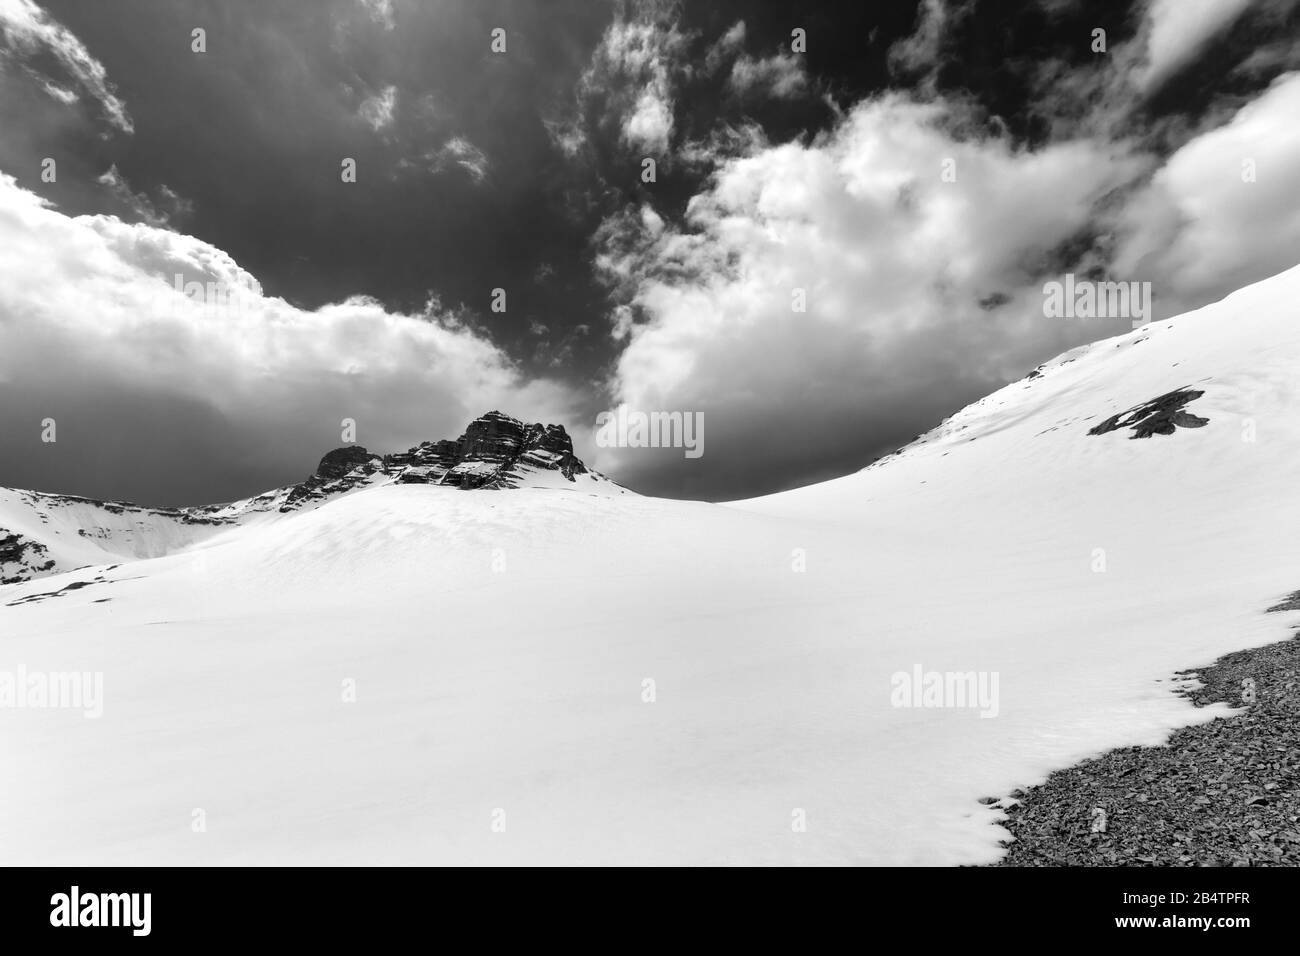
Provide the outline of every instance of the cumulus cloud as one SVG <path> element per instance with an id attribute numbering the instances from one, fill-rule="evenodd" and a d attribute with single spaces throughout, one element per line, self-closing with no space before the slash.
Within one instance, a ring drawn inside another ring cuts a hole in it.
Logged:
<path id="1" fill-rule="evenodd" d="M 555 381 L 525 379 L 507 356 L 453 311 L 432 302 L 423 314 L 397 314 L 362 296 L 307 312 L 270 295 L 225 252 L 191 236 L 104 216 L 68 218 L 0 173 L 0 453 L 7 485 L 23 486 L 27 477 L 56 475 L 56 490 L 78 491 L 91 473 L 105 493 L 155 502 L 162 496 L 188 504 L 262 490 L 309 474 L 321 453 L 340 444 L 341 419 L 355 418 L 360 442 L 381 450 L 407 447 L 419 440 L 455 436 L 470 417 L 496 406 L 542 420 L 569 420 L 575 396 Z M 42 445 L 39 423 L 48 416 L 58 422 L 58 443 Z"/>
<path id="2" fill-rule="evenodd" d="M 0 26 L 10 55 L 19 59 L 25 68 L 53 98 L 65 104 L 76 102 L 79 97 L 70 87 L 76 87 L 98 104 L 105 118 L 114 128 L 128 134 L 134 131 L 133 121 L 126 107 L 107 78 L 106 69 L 71 31 L 53 19 L 32 0 L 0 0 Z M 42 72 L 46 62 L 57 67 L 60 75 L 58 80 Z"/>
<path id="3" fill-rule="evenodd" d="M 932 425 L 938 418 L 1073 344 L 1122 329 L 1121 324 L 1081 326 L 1043 318 L 1040 275 L 1058 265 L 1049 252 L 1076 239 L 1112 192 L 1142 174 L 1149 162 L 1123 148 L 1077 140 L 1028 152 L 981 128 L 960 107 L 890 95 L 857 105 L 835 131 L 811 144 L 785 143 L 725 162 L 690 204 L 685 226 L 670 225 L 648 207 L 628 211 L 605 225 L 597 263 L 624 302 L 614 317 L 614 335 L 626 341 L 613 377 L 615 399 L 639 410 L 701 411 L 718 422 L 696 473 L 695 494 L 746 482 L 727 470 L 761 452 L 765 466 L 797 474 L 800 458 L 847 467 Z M 639 450 L 605 450 L 600 462 L 633 480 L 667 464 L 666 457 Z M 957 181 L 944 181 L 944 161 L 951 161 Z M 870 449 L 860 436 L 871 434 L 886 444 Z M 806 312 L 795 310 L 796 297 L 806 297 Z"/>
<path id="4" fill-rule="evenodd" d="M 607 222 L 597 240 L 597 262 L 618 304 L 611 316 L 611 334 L 625 344 L 611 380 L 614 400 L 639 410 L 702 411 L 711 420 L 709 453 L 688 469 L 681 491 L 706 496 L 726 487 L 770 491 L 761 476 L 745 478 L 757 455 L 767 469 L 811 481 L 845 471 L 923 431 L 942 417 L 1075 344 L 1128 330 L 1125 320 L 1061 321 L 1043 316 L 1042 283 L 1067 271 L 1108 279 L 1152 282 L 1158 319 L 1205 304 L 1300 261 L 1300 213 L 1292 209 L 1300 184 L 1300 76 L 1291 74 L 1221 127 L 1195 137 L 1164 162 L 1139 142 L 1080 136 L 1031 148 L 1015 146 L 1004 132 L 962 102 L 888 94 L 856 105 L 837 128 L 809 144 L 764 145 L 723 161 L 704 190 L 691 200 L 684 224 L 670 224 L 647 206 L 628 209 Z M 605 449 L 596 465 L 636 480 L 683 471 L 671 451 Z M 1243 181 L 1246 159 L 1257 181 Z"/>
<path id="5" fill-rule="evenodd" d="M 633 109 L 625 116 L 622 132 L 624 141 L 634 147 L 663 155 L 668 151 L 674 123 L 671 102 L 660 89 L 646 88 L 639 96 Z"/>

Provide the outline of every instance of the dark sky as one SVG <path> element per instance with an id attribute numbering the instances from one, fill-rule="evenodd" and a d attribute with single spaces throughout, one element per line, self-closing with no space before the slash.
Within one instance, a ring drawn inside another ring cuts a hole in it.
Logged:
<path id="1" fill-rule="evenodd" d="M 214 329 L 131 326 L 119 276 L 90 253 L 62 256 L 48 276 L 30 267 L 66 217 L 44 229 L 13 214 L 8 242 L 33 255 L 10 264 L 0 326 L 11 349 L 0 365 L 0 484 L 176 504 L 229 499 L 302 477 L 337 439 L 339 419 L 364 411 L 363 443 L 382 450 L 455 435 L 485 400 L 523 418 L 560 415 L 594 463 L 643 493 L 725 500 L 774 491 L 852 471 L 1067 347 L 1128 329 L 1126 320 L 1048 327 L 1040 311 L 1042 281 L 1067 271 L 1154 282 L 1161 316 L 1198 305 L 1297 261 L 1293 192 L 1259 241 L 1270 253 L 1201 269 L 1178 245 L 1197 246 L 1198 209 L 1232 220 L 1202 157 L 1253 135 L 1261 155 L 1285 138 L 1267 132 L 1290 101 L 1283 85 L 1297 65 L 1295 3 L 1224 1 L 1222 13 L 1188 15 L 1169 2 L 627 2 L 580 0 L 114 0 L 22 0 L 4 27 L 0 74 L 0 171 L 50 203 L 49 216 L 112 216 L 140 230 L 78 219 L 75 226 L 148 275 L 227 276 L 236 264 L 287 310 Z M 705 414 L 707 454 L 594 449 L 594 415 L 619 403 Z M 804 326 L 791 328 L 787 287 L 808 287 L 815 303 Z M 317 330 L 330 308 L 361 295 L 370 311 Z M 946 155 L 960 156 L 960 188 L 943 191 L 936 172 Z M 50 414 L 61 422 L 58 448 L 42 447 L 35 424 Z M 342 158 L 357 160 L 357 183 L 340 182 Z M 41 181 L 43 158 L 58 159 L 57 182 Z M 638 178 L 645 156 L 659 164 L 654 184 Z M 1095 27 L 1107 29 L 1107 52 L 1090 49 Z M 191 51 L 193 28 L 206 30 L 206 53 Z M 508 294 L 504 314 L 488 308 L 495 288 Z M 505 29 L 506 52 L 489 48 L 493 28 Z M 806 31 L 806 51 L 790 50 L 794 28 Z M 390 316 L 418 317 L 417 331 Z"/>
<path id="2" fill-rule="evenodd" d="M 618 5 L 590 0 L 469 0 L 394 2 L 400 29 L 377 30 L 359 0 L 216 0 L 189 2 L 49 0 L 41 6 L 83 40 L 105 67 L 134 121 L 134 135 L 102 137 L 99 129 L 74 126 L 39 146 L 63 160 L 58 184 L 41 184 L 33 158 L 0 145 L 0 167 L 71 214 L 97 212 L 134 215 L 95 181 L 113 164 L 135 191 L 153 198 L 164 184 L 193 204 L 171 224 L 230 253 L 271 294 L 311 309 L 362 292 L 395 309 L 419 308 L 430 293 L 473 311 L 498 343 L 524 364 L 545 369 L 575 327 L 602 324 L 609 307 L 606 292 L 592 270 L 590 240 L 604 218 L 650 190 L 639 182 L 641 151 L 619 142 L 617 130 L 602 126 L 600 91 L 585 108 L 593 125 L 591 149 L 575 161 L 555 149 L 543 121 L 574 111 L 575 89 Z M 916 5 L 901 3 L 868 15 L 867 5 L 730 2 L 675 7 L 680 30 L 693 36 L 686 59 L 701 59 L 709 45 L 739 19 L 746 23 L 746 47 L 776 50 L 796 22 L 817 34 L 807 69 L 850 102 L 889 82 L 885 49 L 914 26 Z M 779 142 L 824 129 L 834 116 L 813 94 L 796 101 L 729 98 L 722 74 L 693 81 L 681 93 L 683 135 L 704 135 L 718 123 L 754 120 Z M 490 158 L 489 176 L 479 185 L 466 172 L 427 176 L 399 165 L 438 148 L 451 136 L 464 137 Z M 679 213 L 710 171 L 678 164 L 654 183 L 653 197 L 660 211 Z M 601 336 L 572 341 L 565 368 L 578 381 L 600 374 L 613 349 Z M 359 102 L 391 86 L 398 88 L 393 124 L 378 135 L 354 116 Z M 358 188 L 340 188 L 338 160 L 346 155 L 359 160 Z M 508 289 L 508 312 L 487 317 L 492 288 Z M 491 54 L 487 39 L 494 26 L 507 30 L 507 55 Z M 198 24 L 207 30 L 208 54 L 190 53 L 190 31 Z M 529 330 L 535 320 L 553 333 L 541 344 Z"/>

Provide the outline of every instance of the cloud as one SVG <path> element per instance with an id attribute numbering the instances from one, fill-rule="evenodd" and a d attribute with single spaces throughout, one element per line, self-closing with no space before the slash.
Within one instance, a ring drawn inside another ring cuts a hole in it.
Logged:
<path id="1" fill-rule="evenodd" d="M 674 126 L 673 103 L 674 76 L 686 45 L 686 38 L 675 25 L 656 16 L 640 20 L 615 22 L 608 27 L 598 51 L 597 73 L 593 79 L 616 91 L 615 100 L 623 100 L 621 133 L 623 141 L 632 147 L 662 154 L 668 151 Z M 625 104 L 630 97 L 631 107 Z"/>
<path id="2" fill-rule="evenodd" d="M 660 89 L 647 89 L 638 97 L 635 108 L 625 116 L 622 131 L 623 140 L 630 146 L 662 155 L 668 151 L 674 123 L 671 102 Z"/>
<path id="3" fill-rule="evenodd" d="M 803 92 L 808 87 L 808 79 L 804 71 L 802 57 L 782 52 L 763 59 L 742 56 L 734 63 L 728 82 L 731 89 L 741 94 L 756 90 L 767 92 L 778 98 L 791 98 Z"/>
<path id="4" fill-rule="evenodd" d="M 1175 152 L 1144 188 L 1123 207 L 1116 225 L 1119 241 L 1115 258 L 1117 270 L 1152 282 L 1165 314 L 1198 307 L 1234 289 L 1289 268 L 1300 259 L 1300 210 L 1295 201 L 1300 185 L 1300 72 L 1279 77 L 1261 97 L 1243 107 L 1226 125 L 1200 135 Z"/>
<path id="5" fill-rule="evenodd" d="M 741 20 L 733 24 L 710 48 L 706 56 L 706 70 L 711 73 L 717 69 L 720 64 L 743 49 L 747 31 L 745 22 Z"/>
<path id="6" fill-rule="evenodd" d="M 394 119 L 397 94 L 396 86 L 390 85 L 381 90 L 379 94 L 369 97 L 362 102 L 358 110 L 358 116 L 376 132 L 378 132 L 391 126 Z"/>
<path id="7" fill-rule="evenodd" d="M 374 22 L 380 25 L 385 29 L 390 31 L 394 29 L 395 25 L 393 6 L 393 0 L 359 0 L 360 4 L 366 11 Z"/>
<path id="8" fill-rule="evenodd" d="M 729 158 L 752 155 L 768 147 L 769 141 L 761 126 L 751 121 L 737 126 L 722 124 L 711 129 L 706 138 L 688 140 L 678 149 L 677 158 L 690 166 L 710 169 L 718 163 Z"/>
<path id="9" fill-rule="evenodd" d="M 1237 76 L 1267 79 L 1300 68 L 1300 34 L 1294 29 L 1300 13 L 1300 0 L 1258 0 L 1246 20 L 1255 30 L 1254 40 L 1246 57 L 1237 64 L 1233 72 Z"/>
<path id="10" fill-rule="evenodd" d="M 728 29 L 709 49 L 705 59 L 705 72 L 711 74 L 717 71 L 724 62 L 732 60 L 731 70 L 727 76 L 727 87 L 734 94 L 764 93 L 780 99 L 792 99 L 807 90 L 810 85 L 802 57 L 784 50 L 767 57 L 755 57 L 742 52 L 747 33 L 745 21 L 741 20 Z"/>
<path id="11" fill-rule="evenodd" d="M 709 496 L 725 489 L 770 490 L 771 474 L 797 475 L 809 481 L 847 469 L 929 427 L 938 419 L 1073 344 L 1129 328 L 1128 323 L 1073 325 L 1043 318 L 1040 277 L 1062 265 L 1052 251 L 1067 246 L 1089 227 L 1111 195 L 1149 170 L 1150 159 L 1082 139 L 1032 151 L 1015 147 L 959 104 L 923 102 L 894 93 L 857 105 L 835 131 L 806 146 L 794 141 L 722 162 L 705 190 L 691 199 L 684 227 L 667 223 L 647 207 L 628 210 L 606 223 L 598 240 L 597 264 L 623 305 L 613 314 L 613 335 L 625 343 L 611 382 L 614 400 L 642 410 L 703 411 L 713 422 L 709 452 L 683 479 L 682 491 Z M 634 482 L 681 472 L 680 463 L 642 450 L 608 450 L 597 463 Z M 941 177 L 945 159 L 955 163 L 956 183 Z M 794 310 L 799 295 L 806 296 L 806 312 Z"/>
<path id="12" fill-rule="evenodd" d="M 1253 0 L 1150 0 L 1146 13 L 1145 62 L 1135 72 L 1134 83 L 1141 92 L 1148 92 L 1158 87 L 1189 62 L 1208 41 L 1236 21 L 1251 4 Z"/>
<path id="13" fill-rule="evenodd" d="M 440 149 L 426 157 L 429 161 L 431 170 L 440 171 L 454 164 L 465 170 L 477 182 L 482 182 L 486 176 L 489 168 L 488 158 L 479 148 L 462 136 L 457 136 L 448 140 Z"/>
<path id="14" fill-rule="evenodd" d="M 578 119 L 558 119 L 551 117 L 547 117 L 542 120 L 552 142 L 562 153 L 571 158 L 578 156 L 588 144 L 587 134 Z"/>
<path id="15" fill-rule="evenodd" d="M 922 0 L 917 16 L 917 25 L 913 34 L 894 43 L 889 50 L 888 59 L 891 70 L 902 74 L 918 76 L 925 87 L 933 87 L 937 72 L 943 61 L 945 42 L 955 26 L 971 13 L 973 6 L 970 0 Z"/>
<path id="16" fill-rule="evenodd" d="M 485 153 L 463 136 L 452 136 L 441 147 L 424 152 L 418 159 L 403 159 L 398 162 L 398 169 L 422 169 L 434 173 L 441 173 L 454 166 L 462 169 L 477 183 L 482 183 L 488 175 L 490 163 Z"/>
<path id="17" fill-rule="evenodd" d="M 175 219 L 184 218 L 193 212 L 193 204 L 164 184 L 159 186 L 157 202 L 142 192 L 133 191 L 114 163 L 104 174 L 96 178 L 96 182 L 107 187 L 115 200 L 131 212 L 135 218 L 155 227 L 166 227 Z"/>
<path id="18" fill-rule="evenodd" d="M 510 359 L 457 313 L 432 302 L 423 314 L 393 313 L 372 299 L 357 297 L 307 312 L 270 295 L 224 251 L 191 236 L 104 216 L 68 218 L 0 173 L 0 461 L 4 463 L 2 484 L 22 486 L 29 477 L 71 492 L 86 488 L 90 474 L 103 493 L 158 502 L 161 497 L 193 503 L 257 491 L 303 477 L 323 452 L 340 444 L 340 420 L 355 418 L 361 443 L 382 450 L 408 447 L 421 439 L 454 437 L 471 417 L 495 406 L 544 421 L 571 419 L 574 395 L 555 381 L 524 378 Z M 47 416 L 58 421 L 58 444 L 42 446 L 37 426 Z"/>
<path id="19" fill-rule="evenodd" d="M 1151 107 L 1162 90 L 1184 70 L 1203 61 L 1208 50 L 1228 58 L 1222 65 L 1225 71 L 1257 80 L 1300 65 L 1300 46 L 1288 21 L 1300 0 L 1141 0 L 1133 10 L 1135 25 L 1130 38 L 1120 41 L 1120 24 L 1101 19 L 1097 25 L 1107 29 L 1107 47 L 1081 63 L 1077 55 L 1037 57 L 1007 62 L 1009 72 L 1026 75 L 1032 95 L 1026 111 L 1046 124 L 1052 138 L 1141 139 L 1150 149 L 1167 151 L 1228 120 L 1245 100 L 1239 92 L 1211 92 L 1204 108 L 1192 113 Z M 915 82 L 917 91 L 931 97 L 940 96 L 939 77 L 945 65 L 963 60 L 961 50 L 977 37 L 969 28 L 976 7 L 972 0 L 922 0 L 914 33 L 894 43 L 888 53 L 892 73 Z M 1037 0 L 1047 16 L 1063 11 L 1080 17 L 1084 6 L 1076 0 Z M 1241 36 L 1232 44 L 1222 42 L 1239 27 Z"/>
<path id="20" fill-rule="evenodd" d="M 591 126 L 616 128 L 620 142 L 630 149 L 664 156 L 670 151 L 675 127 L 675 92 L 679 76 L 687 70 L 684 58 L 690 38 L 677 27 L 674 6 L 662 2 L 637 5 L 631 17 L 623 9 L 607 28 L 577 86 L 575 114 L 567 119 L 547 119 L 546 126 L 557 146 L 569 156 L 578 154 L 591 139 Z"/>
<path id="21" fill-rule="evenodd" d="M 1128 42 L 1114 43 L 1089 66 L 1081 67 L 1074 62 L 1052 57 L 1034 64 L 1036 98 L 1030 109 L 1047 120 L 1057 135 L 1077 135 L 1142 137 L 1158 149 L 1172 150 L 1205 131 L 1227 122 L 1245 100 L 1235 91 L 1212 94 L 1198 116 L 1152 114 L 1148 108 L 1160 91 L 1192 64 L 1203 63 L 1210 47 L 1225 73 L 1257 82 L 1300 65 L 1300 42 L 1287 27 L 1288 16 L 1299 4 L 1294 0 L 1149 0 L 1140 9 L 1137 31 Z M 1222 40 L 1240 25 L 1252 40 L 1226 44 Z"/>
<path id="22" fill-rule="evenodd" d="M 1067 322 L 1043 317 L 1042 283 L 1068 272 L 1112 280 L 1152 282 L 1157 319 L 1201 306 L 1300 262 L 1300 126 L 1300 73 L 1292 73 L 1236 111 L 1216 109 L 1167 156 L 1146 135 L 1112 138 L 1108 130 L 1080 126 L 1037 147 L 1025 147 L 965 98 L 889 93 L 856 104 L 832 130 L 809 143 L 769 144 L 760 134 L 715 136 L 700 148 L 717 167 L 676 223 L 646 205 L 626 208 L 606 221 L 595 239 L 597 267 L 612 292 L 609 334 L 623 345 L 609 385 L 612 400 L 643 411 L 702 411 L 711 422 L 709 454 L 683 468 L 679 453 L 602 448 L 595 465 L 628 479 L 702 497 L 771 491 L 775 482 L 811 482 L 845 472 L 913 437 L 957 409 L 1073 345 L 1129 330 L 1126 321 Z"/>
<path id="23" fill-rule="evenodd" d="M 53 19 L 32 0 L 0 0 L 0 26 L 8 48 L 51 96 L 65 104 L 75 102 L 77 96 L 68 86 L 72 85 L 80 89 L 98 104 L 108 122 L 123 133 L 133 134 L 134 125 L 125 105 L 118 97 L 101 62 L 91 55 L 82 42 L 68 29 Z M 60 68 L 63 83 L 44 75 L 35 64 L 46 62 L 46 56 Z"/>
<path id="24" fill-rule="evenodd" d="M 48 95 L 65 105 L 70 105 L 79 102 L 80 98 L 75 91 L 62 87 L 51 81 L 42 81 L 42 87 Z"/>

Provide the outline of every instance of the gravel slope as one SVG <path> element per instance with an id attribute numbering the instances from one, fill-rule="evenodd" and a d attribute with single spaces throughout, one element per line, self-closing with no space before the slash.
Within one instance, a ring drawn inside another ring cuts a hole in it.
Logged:
<path id="1" fill-rule="evenodd" d="M 1224 656 L 1208 668 L 1177 675 L 1200 680 L 1202 686 L 1186 693 L 1198 707 L 1222 701 L 1241 708 L 1234 716 L 1175 731 L 1166 746 L 1123 748 L 1052 774 L 1044 784 L 987 805 L 1006 814 L 1005 825 L 1014 837 L 1000 866 L 1300 866 L 1300 638 L 1299 634 L 1283 642 Z M 1300 610 L 1300 591 L 1270 610 Z M 1094 832 L 1097 807 L 1105 812 L 1105 832 Z M 1253 681 L 1255 701 L 1245 703 L 1246 681 Z"/>

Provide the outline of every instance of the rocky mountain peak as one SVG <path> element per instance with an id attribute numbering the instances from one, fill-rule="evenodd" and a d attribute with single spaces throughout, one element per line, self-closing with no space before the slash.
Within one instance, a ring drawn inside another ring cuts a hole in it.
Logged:
<path id="1" fill-rule="evenodd" d="M 450 485 L 465 489 L 498 489 L 516 487 L 532 472 L 553 472 L 573 483 L 576 476 L 589 475 L 598 480 L 609 480 L 591 470 L 574 454 L 572 441 L 562 424 L 525 423 L 496 409 L 473 419 L 459 438 L 427 441 L 405 451 L 381 455 L 355 444 L 328 451 L 310 477 L 293 487 L 281 510 L 291 510 L 306 501 L 321 499 L 375 480 L 375 476 L 386 476 L 397 483 Z"/>
<path id="2" fill-rule="evenodd" d="M 327 453 L 321 460 L 315 472 L 314 477 L 330 480 L 344 477 L 356 468 L 364 465 L 374 458 L 363 446 L 353 445 L 339 448 Z"/>
<path id="3" fill-rule="evenodd" d="M 592 494 L 631 494 L 616 483 L 586 467 L 573 453 L 573 442 L 562 425 L 527 423 L 493 410 L 473 420 L 459 438 L 424 442 L 401 453 L 379 454 L 355 443 L 327 452 L 306 480 L 239 501 L 186 508 L 152 508 L 128 503 L 0 488 L 0 585 L 16 583 L 126 556 L 131 560 L 157 556 L 188 547 L 256 515 L 272 512 L 290 513 L 328 501 L 348 491 L 389 484 L 439 484 L 464 489 L 501 489 L 517 487 L 578 488 Z"/>

